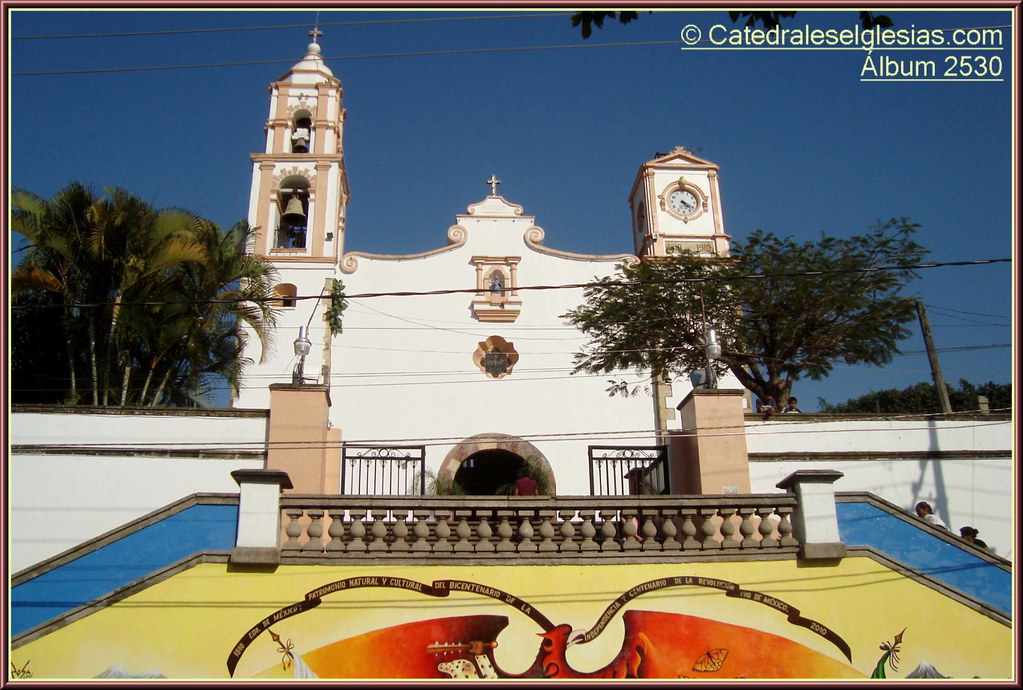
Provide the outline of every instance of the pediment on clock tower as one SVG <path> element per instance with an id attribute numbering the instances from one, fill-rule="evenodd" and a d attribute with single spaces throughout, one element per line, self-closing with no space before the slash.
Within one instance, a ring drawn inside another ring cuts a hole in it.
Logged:
<path id="1" fill-rule="evenodd" d="M 646 165 L 660 165 L 681 164 L 686 167 L 706 167 L 717 169 L 718 167 L 715 163 L 698 157 L 683 147 L 677 145 L 671 152 L 647 162 Z"/>

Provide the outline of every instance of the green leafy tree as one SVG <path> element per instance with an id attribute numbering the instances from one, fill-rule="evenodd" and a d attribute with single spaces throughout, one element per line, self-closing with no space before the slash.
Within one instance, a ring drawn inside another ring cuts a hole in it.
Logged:
<path id="1" fill-rule="evenodd" d="M 82 401 L 97 405 L 197 405 L 208 396 L 212 381 L 221 376 L 235 387 L 243 364 L 243 337 L 238 323 L 248 324 L 259 339 L 266 340 L 275 317 L 267 299 L 271 294 L 273 271 L 267 262 L 244 254 L 244 244 L 251 231 L 242 223 L 226 233 L 209 221 L 179 209 L 158 210 L 122 189 L 114 188 L 101 195 L 81 183 L 71 183 L 49 200 L 19 189 L 12 194 L 12 228 L 29 242 L 23 259 L 11 276 L 12 291 L 16 300 L 46 299 L 59 305 L 57 311 L 67 347 L 63 365 L 68 376 L 64 400 L 71 404 Z M 25 349 L 34 348 L 32 336 L 15 346 Z M 49 337 L 47 333 L 29 331 L 37 339 Z"/>
<path id="2" fill-rule="evenodd" d="M 915 317 L 914 299 L 900 293 L 916 275 L 909 269 L 887 269 L 919 263 L 927 251 L 912 239 L 918 226 L 903 218 L 876 223 L 867 233 L 844 239 L 824 236 L 817 242 L 801 242 L 756 230 L 745 244 L 735 242 L 730 259 L 709 260 L 685 253 L 619 267 L 618 275 L 600 279 L 584 291 L 585 303 L 562 316 L 590 337 L 590 342 L 575 355 L 575 370 L 602 374 L 630 369 L 659 373 L 668 380 L 708 366 L 704 349 L 708 326 L 718 331 L 723 353 L 711 366 L 718 375 L 730 370 L 740 383 L 758 396 L 785 400 L 800 376 L 818 380 L 829 375 L 835 363 L 884 365 L 898 352 L 896 344 L 910 333 L 903 325 Z"/>
<path id="3" fill-rule="evenodd" d="M 934 383 L 920 382 L 905 388 L 880 390 L 836 404 L 830 404 L 822 398 L 818 398 L 819 408 L 826 413 L 880 413 L 925 414 L 938 413 L 942 410 Z M 979 409 L 978 396 L 987 396 L 990 409 L 1002 411 L 1010 410 L 1012 406 L 1012 389 L 1010 384 L 999 384 L 988 382 L 978 386 L 960 378 L 958 390 L 945 383 L 953 411 L 970 411 Z"/>

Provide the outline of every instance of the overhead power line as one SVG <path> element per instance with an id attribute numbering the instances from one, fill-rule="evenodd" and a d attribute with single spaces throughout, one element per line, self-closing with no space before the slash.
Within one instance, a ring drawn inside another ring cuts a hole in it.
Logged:
<path id="1" fill-rule="evenodd" d="M 1010 258 L 941 262 L 906 265 L 895 265 L 864 268 L 813 270 L 777 273 L 724 276 L 711 276 L 653 281 L 612 281 L 608 283 L 593 281 L 582 283 L 551 285 L 517 286 L 515 291 L 538 291 L 568 289 L 582 289 L 603 286 L 616 287 L 650 285 L 669 285 L 718 281 L 755 280 L 875 272 L 917 270 L 956 266 L 975 266 L 1011 262 Z M 345 294 L 347 300 L 387 297 L 433 296 L 459 294 L 475 294 L 482 291 L 478 288 L 454 288 L 422 291 L 398 291 Z M 152 306 L 178 304 L 233 304 L 239 302 L 262 303 L 283 301 L 281 296 L 258 299 L 182 300 L 120 301 L 118 306 Z M 62 307 L 91 308 L 111 306 L 110 302 L 46 305 L 13 305 L 14 309 Z M 321 294 L 288 296 L 287 300 L 327 300 L 331 298 Z"/>
<path id="2" fill-rule="evenodd" d="M 497 48 L 479 48 L 368 54 L 324 57 L 324 61 L 341 61 L 392 58 L 482 54 L 495 53 L 600 48 L 674 45 L 679 46 L 683 45 L 682 41 L 671 40 L 665 41 L 568 44 L 560 44 L 537 46 L 521 46 Z M 276 64 L 294 64 L 294 58 L 278 60 L 244 61 L 215 63 L 159 66 L 149 66 L 50 71 L 20 72 L 12 72 L 10 76 L 63 76 L 87 74 L 156 71 L 234 67 Z"/>
<path id="3" fill-rule="evenodd" d="M 74 34 L 60 34 L 25 36 L 12 36 L 11 40 L 40 40 L 104 38 L 217 33 L 271 30 L 307 29 L 312 26 L 309 22 L 297 24 L 271 25 L 167 30 Z M 549 12 L 538 14 L 466 16 L 452 17 L 425 17 L 397 19 L 352 21 L 346 22 L 319 22 L 315 25 L 321 28 L 351 26 L 466 21 L 560 17 L 571 17 L 572 13 Z"/>

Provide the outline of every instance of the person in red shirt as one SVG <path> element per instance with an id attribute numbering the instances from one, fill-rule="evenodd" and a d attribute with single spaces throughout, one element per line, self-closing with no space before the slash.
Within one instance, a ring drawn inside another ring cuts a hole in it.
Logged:
<path id="1" fill-rule="evenodd" d="M 526 467 L 522 467 L 519 473 L 519 477 L 515 482 L 513 488 L 513 495 L 528 496 L 537 495 L 539 487 L 536 481 L 531 478 Z"/>

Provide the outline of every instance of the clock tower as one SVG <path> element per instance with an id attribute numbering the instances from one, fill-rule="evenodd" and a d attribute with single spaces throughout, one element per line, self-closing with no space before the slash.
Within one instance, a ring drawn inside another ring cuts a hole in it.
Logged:
<path id="1" fill-rule="evenodd" d="M 663 257 L 680 250 L 688 250 L 701 256 L 712 257 L 728 256 L 729 238 L 724 231 L 718 180 L 718 165 L 695 156 L 683 147 L 676 147 L 671 153 L 659 156 L 641 166 L 629 198 L 632 217 L 635 254 L 640 257 Z"/>

